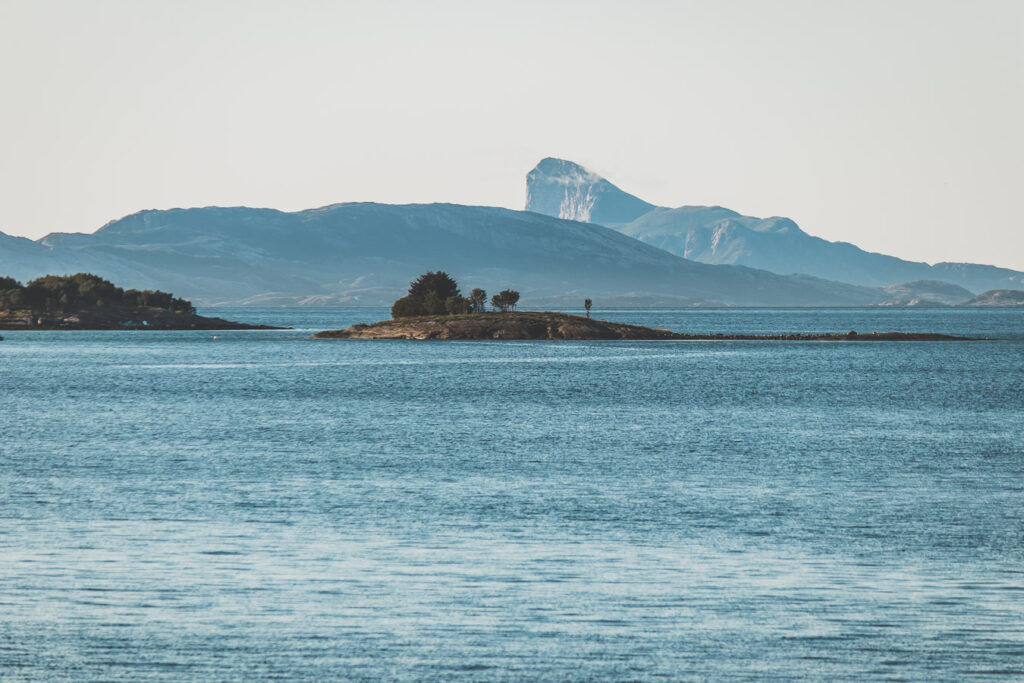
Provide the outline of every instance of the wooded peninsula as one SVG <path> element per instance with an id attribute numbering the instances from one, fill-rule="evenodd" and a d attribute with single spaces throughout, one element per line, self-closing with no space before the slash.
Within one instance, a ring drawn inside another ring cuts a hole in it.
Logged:
<path id="1" fill-rule="evenodd" d="M 12 278 L 0 276 L 0 330 L 121 330 L 125 329 L 188 330 L 275 329 L 260 325 L 252 325 L 198 315 L 191 302 L 159 290 L 123 289 L 96 275 L 85 273 L 72 275 L 47 275 L 23 284 Z"/>

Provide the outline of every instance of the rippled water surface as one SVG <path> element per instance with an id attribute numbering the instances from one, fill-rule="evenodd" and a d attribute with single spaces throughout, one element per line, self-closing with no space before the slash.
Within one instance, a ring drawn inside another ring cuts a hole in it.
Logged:
<path id="1" fill-rule="evenodd" d="M 215 310 L 224 317 L 296 326 L 281 331 L 199 332 L 5 332 L 0 347 L 0 680 L 460 679 L 471 680 L 707 679 L 1011 680 L 1024 678 L 1024 312 L 996 310 L 663 310 L 602 312 L 602 317 L 690 332 L 763 332 L 923 330 L 998 338 L 970 343 L 626 342 L 432 342 L 311 340 L 309 331 L 378 319 L 385 310 Z"/>

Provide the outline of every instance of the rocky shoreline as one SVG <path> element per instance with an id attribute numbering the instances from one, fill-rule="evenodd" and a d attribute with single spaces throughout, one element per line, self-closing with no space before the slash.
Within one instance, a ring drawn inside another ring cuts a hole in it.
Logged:
<path id="1" fill-rule="evenodd" d="M 113 307 L 102 309 L 95 309 L 64 315 L 42 315 L 26 310 L 0 311 L 0 330 L 162 330 L 208 330 L 212 331 L 229 330 L 282 329 L 272 326 L 241 323 L 214 317 L 206 317 L 195 314 L 152 307 Z"/>
<path id="2" fill-rule="evenodd" d="M 624 324 L 553 312 L 514 312 L 414 317 L 380 321 L 372 324 L 357 324 L 343 330 L 326 330 L 312 336 L 323 339 L 479 340 L 667 340 L 692 341 L 963 341 L 971 338 L 932 333 L 881 332 L 859 333 L 852 331 L 844 333 L 761 335 L 723 334 L 685 334 L 663 329 Z"/>

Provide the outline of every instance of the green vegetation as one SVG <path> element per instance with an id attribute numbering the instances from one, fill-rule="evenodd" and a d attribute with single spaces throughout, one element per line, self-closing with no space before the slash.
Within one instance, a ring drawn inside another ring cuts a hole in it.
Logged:
<path id="1" fill-rule="evenodd" d="M 492 306 L 504 313 L 514 309 L 520 297 L 518 291 L 506 289 L 497 294 L 492 297 L 491 302 Z"/>
<path id="2" fill-rule="evenodd" d="M 482 313 L 486 311 L 486 304 L 487 296 L 485 290 L 478 288 L 474 288 L 471 292 L 469 299 L 471 313 Z"/>
<path id="3" fill-rule="evenodd" d="M 68 276 L 47 275 L 31 281 L 24 285 L 9 277 L 0 277 L 0 311 L 29 310 L 34 315 L 65 315 L 86 310 L 119 307 L 150 307 L 192 315 L 196 312 L 191 302 L 157 290 L 125 290 L 98 276 L 86 272 Z"/>
<path id="4" fill-rule="evenodd" d="M 470 304 L 469 300 L 461 296 L 450 296 L 445 302 L 446 312 L 450 315 L 455 315 L 464 314 L 469 312 Z"/>
<path id="5" fill-rule="evenodd" d="M 486 313 L 487 294 L 483 289 L 474 288 L 468 298 L 462 296 L 456 281 L 443 271 L 430 271 L 420 276 L 411 283 L 407 295 L 395 301 L 391 307 L 392 318 L 400 318 L 420 316 L 457 315 L 472 313 Z M 514 308 L 520 296 L 518 292 L 506 289 L 491 299 L 492 306 L 504 312 Z"/>
<path id="6" fill-rule="evenodd" d="M 587 318 L 590 318 L 590 313 L 592 305 L 592 300 L 588 298 L 586 298 L 584 304 L 586 311 Z"/>
<path id="7" fill-rule="evenodd" d="M 445 271 L 429 271 L 419 277 L 409 285 L 409 296 L 424 298 L 432 292 L 442 301 L 454 296 L 460 295 L 457 283 Z"/>
<path id="8" fill-rule="evenodd" d="M 443 315 L 450 312 L 449 307 L 456 309 L 461 309 L 463 299 L 456 283 L 445 271 L 430 271 L 420 276 L 410 284 L 409 290 L 407 295 L 395 301 L 392 307 L 392 316 L 395 318 L 425 315 Z"/>

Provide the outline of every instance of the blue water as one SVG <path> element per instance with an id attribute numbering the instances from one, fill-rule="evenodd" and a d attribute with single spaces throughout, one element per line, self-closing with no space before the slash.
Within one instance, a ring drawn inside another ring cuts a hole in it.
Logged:
<path id="1" fill-rule="evenodd" d="M 209 311 L 234 319 L 294 325 L 295 330 L 221 332 L 5 332 L 0 347 L 0 680 L 225 680 L 284 679 L 643 680 L 669 679 L 1014 680 L 1024 676 L 1024 312 L 991 310 L 692 310 L 601 311 L 602 317 L 690 332 L 753 332 L 925 330 L 999 338 L 968 343 L 628 342 L 433 342 L 312 340 L 309 331 L 376 320 L 384 310 L 242 309 Z"/>

